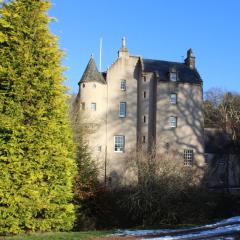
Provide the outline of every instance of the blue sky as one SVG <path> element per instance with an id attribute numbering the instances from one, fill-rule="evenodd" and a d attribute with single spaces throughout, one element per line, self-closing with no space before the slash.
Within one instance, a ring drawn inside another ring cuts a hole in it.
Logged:
<path id="1" fill-rule="evenodd" d="M 58 21 L 51 24 L 51 31 L 59 37 L 60 46 L 66 53 L 66 57 L 62 63 L 69 68 L 65 74 L 67 78 L 66 85 L 70 88 L 69 92 L 74 93 L 78 91 L 78 82 L 88 62 L 91 53 L 93 53 L 97 64 L 99 64 L 99 43 L 101 36 L 103 39 L 103 45 L 102 68 L 104 70 L 112 63 L 117 56 L 117 52 L 120 47 L 122 36 L 126 36 L 127 43 L 127 47 L 130 53 L 149 58 L 182 62 L 186 55 L 186 51 L 191 47 L 196 57 L 196 66 L 201 75 L 204 82 L 204 91 L 214 87 L 221 88 L 225 90 L 240 92 L 240 0 L 66 0 L 52 0 L 53 5 L 48 15 L 56 17 Z"/>

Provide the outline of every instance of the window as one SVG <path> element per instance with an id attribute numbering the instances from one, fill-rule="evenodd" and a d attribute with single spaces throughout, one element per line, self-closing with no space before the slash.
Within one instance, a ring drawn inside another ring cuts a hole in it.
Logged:
<path id="1" fill-rule="evenodd" d="M 189 149 L 185 149 L 184 152 L 184 166 L 193 166 L 193 150 Z"/>
<path id="2" fill-rule="evenodd" d="M 126 102 L 120 102 L 119 107 L 119 117 L 126 117 Z"/>
<path id="3" fill-rule="evenodd" d="M 177 81 L 177 73 L 175 72 L 170 72 L 170 81 Z"/>
<path id="4" fill-rule="evenodd" d="M 122 91 L 126 91 L 126 80 L 121 80 L 120 87 L 120 88 Z"/>
<path id="5" fill-rule="evenodd" d="M 82 102 L 81 105 L 81 110 L 85 110 L 85 102 Z"/>
<path id="6" fill-rule="evenodd" d="M 146 76 L 144 76 L 143 79 L 144 82 L 146 82 Z"/>
<path id="7" fill-rule="evenodd" d="M 175 93 L 171 93 L 170 96 L 170 103 L 173 104 L 177 104 L 177 94 Z"/>
<path id="8" fill-rule="evenodd" d="M 82 88 L 85 88 L 85 84 L 82 84 Z"/>
<path id="9" fill-rule="evenodd" d="M 204 154 L 205 164 L 208 164 L 209 162 L 208 154 L 206 153 Z"/>
<path id="10" fill-rule="evenodd" d="M 142 143 L 146 143 L 146 137 L 144 136 L 142 136 Z"/>
<path id="11" fill-rule="evenodd" d="M 146 98 L 146 91 L 143 92 L 143 97 Z"/>
<path id="12" fill-rule="evenodd" d="M 96 103 L 91 103 L 91 109 L 92 111 L 96 111 Z"/>
<path id="13" fill-rule="evenodd" d="M 102 146 L 100 145 L 97 146 L 97 151 L 100 152 L 102 151 Z"/>
<path id="14" fill-rule="evenodd" d="M 143 122 L 146 123 L 146 116 L 144 114 L 143 118 Z"/>
<path id="15" fill-rule="evenodd" d="M 169 119 L 170 124 L 171 128 L 176 128 L 177 126 L 177 117 L 173 116 L 172 115 Z"/>
<path id="16" fill-rule="evenodd" d="M 125 136 L 119 135 L 121 136 L 114 136 L 114 151 L 117 152 L 122 152 L 124 151 L 125 143 Z"/>
<path id="17" fill-rule="evenodd" d="M 94 84 L 93 83 L 92 88 L 96 88 L 96 84 Z"/>

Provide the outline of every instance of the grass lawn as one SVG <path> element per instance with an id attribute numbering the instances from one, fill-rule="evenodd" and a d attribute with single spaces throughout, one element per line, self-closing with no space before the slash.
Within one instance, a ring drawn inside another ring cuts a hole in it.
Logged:
<path id="1" fill-rule="evenodd" d="M 12 237 L 7 237 L 1 238 L 0 236 L 0 239 L 9 240 L 72 240 L 91 239 L 93 238 L 105 236 L 112 233 L 113 232 L 107 231 L 87 231 L 85 232 L 61 232 L 41 233 L 37 233 L 29 235 L 19 235 Z"/>

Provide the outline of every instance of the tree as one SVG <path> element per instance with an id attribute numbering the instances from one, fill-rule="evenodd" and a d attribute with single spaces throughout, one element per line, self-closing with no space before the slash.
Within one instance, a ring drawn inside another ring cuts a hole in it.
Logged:
<path id="1" fill-rule="evenodd" d="M 77 207 L 77 219 L 75 229 L 89 229 L 95 226 L 95 221 L 91 219 L 89 215 L 91 206 L 90 199 L 94 198 L 96 194 L 99 189 L 98 174 L 97 168 L 93 160 L 87 143 L 85 139 L 87 139 L 87 132 L 82 121 L 81 111 L 80 113 L 79 108 L 80 110 L 79 102 L 74 99 L 70 105 L 71 107 L 70 112 L 70 116 L 73 130 L 74 134 L 74 141 L 76 146 L 77 174 L 75 178 L 74 189 L 74 201 Z"/>
<path id="2" fill-rule="evenodd" d="M 212 127 L 221 129 L 229 135 L 231 139 L 234 144 L 240 142 L 240 96 L 238 93 L 228 92 L 224 92 L 218 89 L 212 89 L 207 92 L 204 103 L 205 127 Z"/>
<path id="3" fill-rule="evenodd" d="M 50 2 L 46 0 L 13 0 L 7 3 L 3 3 L 0 12 L 0 173 L 0 233 L 16 233 L 29 231 L 71 230 L 75 219 L 74 208 L 72 203 L 73 191 L 72 193 L 73 180 L 76 170 L 74 158 L 74 146 L 67 111 L 65 89 L 62 85 L 64 78 L 62 74 L 64 69 L 61 65 L 63 54 L 59 49 L 56 37 L 49 32 L 48 25 L 51 20 L 46 13 L 50 6 Z"/>

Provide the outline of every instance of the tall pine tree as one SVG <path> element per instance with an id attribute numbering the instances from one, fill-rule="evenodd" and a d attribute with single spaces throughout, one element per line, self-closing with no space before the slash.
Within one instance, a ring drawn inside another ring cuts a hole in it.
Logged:
<path id="1" fill-rule="evenodd" d="M 69 121 L 67 115 L 65 88 L 61 85 L 64 79 L 62 75 L 63 69 L 61 62 L 63 54 L 59 49 L 56 37 L 49 32 L 48 25 L 51 20 L 46 13 L 50 6 L 50 2 L 46 0 L 13 0 L 2 5 L 0 11 L 0 233 L 16 233 L 30 231 L 68 230 L 72 228 L 75 219 L 74 208 L 72 204 L 72 181 L 76 171 L 76 166 L 74 160 L 73 144 Z"/>

